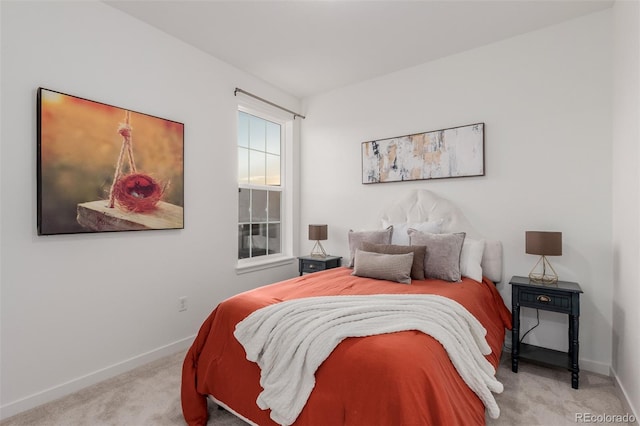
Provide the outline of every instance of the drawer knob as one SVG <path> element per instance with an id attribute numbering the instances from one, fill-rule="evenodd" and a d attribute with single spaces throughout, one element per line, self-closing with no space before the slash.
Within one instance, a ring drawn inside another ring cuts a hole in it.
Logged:
<path id="1" fill-rule="evenodd" d="M 307 268 L 311 269 L 315 269 L 315 265 L 311 264 L 307 266 L 309 267 Z"/>
<path id="2" fill-rule="evenodd" d="M 540 295 L 536 297 L 537 301 L 543 303 L 548 303 L 552 301 L 551 297 L 544 295 Z"/>

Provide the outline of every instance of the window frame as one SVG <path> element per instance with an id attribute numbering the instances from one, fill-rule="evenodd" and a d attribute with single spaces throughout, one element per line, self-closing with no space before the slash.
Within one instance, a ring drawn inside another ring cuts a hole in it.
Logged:
<path id="1" fill-rule="evenodd" d="M 280 253 L 270 254 L 247 258 L 238 259 L 239 246 L 235 247 L 237 265 L 236 272 L 240 274 L 291 263 L 295 259 L 293 255 L 293 184 L 293 132 L 294 118 L 289 114 L 284 114 L 280 111 L 258 102 L 243 99 L 238 101 L 235 113 L 235 136 L 236 176 L 235 180 L 237 188 L 255 189 L 270 191 L 279 191 L 281 195 L 280 218 L 280 238 L 281 242 Z M 280 185 L 258 185 L 250 183 L 240 183 L 238 165 L 238 130 L 239 112 L 243 112 L 281 125 L 280 144 Z M 239 220 L 238 203 L 236 198 L 236 236 L 239 231 Z"/>

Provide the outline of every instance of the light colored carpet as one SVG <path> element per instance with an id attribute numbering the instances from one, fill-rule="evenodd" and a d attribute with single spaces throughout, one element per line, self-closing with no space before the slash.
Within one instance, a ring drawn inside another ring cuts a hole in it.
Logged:
<path id="1" fill-rule="evenodd" d="M 505 351 L 498 369 L 497 378 L 504 386 L 503 394 L 496 395 L 496 400 L 501 410 L 501 416 L 495 420 L 487 419 L 487 425 L 493 426 L 522 425 L 574 425 L 587 422 L 578 420 L 575 415 L 582 414 L 584 419 L 586 415 L 623 415 L 627 413 L 612 378 L 585 371 L 580 372 L 579 389 L 571 389 L 571 375 L 568 370 L 544 367 L 521 361 L 517 374 L 511 371 L 511 357 Z M 628 424 L 630 423 L 605 422 L 599 421 L 611 425 Z M 637 425 L 637 420 L 631 424 Z"/>
<path id="2" fill-rule="evenodd" d="M 154 362 L 61 399 L 33 409 L 1 422 L 0 426 L 76 426 L 80 425 L 105 426 L 143 426 L 184 425 L 180 404 L 180 378 L 183 352 Z M 498 371 L 497 378 L 505 385 L 505 391 L 496 397 L 502 415 L 496 420 L 487 419 L 487 425 L 576 425 L 576 413 L 588 413 L 594 415 L 606 415 L 625 414 L 622 404 L 610 378 L 587 372 L 581 372 L 579 391 L 570 387 L 570 372 L 563 370 L 546 368 L 522 362 L 518 374 L 511 373 L 509 356 L 505 354 Z M 209 426 L 247 426 L 244 422 L 225 411 L 219 410 L 211 403 Z"/>

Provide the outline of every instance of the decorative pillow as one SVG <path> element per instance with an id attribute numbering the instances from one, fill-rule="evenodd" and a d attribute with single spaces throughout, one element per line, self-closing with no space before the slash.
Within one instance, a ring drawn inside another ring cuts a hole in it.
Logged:
<path id="1" fill-rule="evenodd" d="M 441 233 L 443 220 L 412 223 L 390 223 L 384 220 L 383 221 L 383 227 L 393 226 L 393 231 L 391 240 L 391 244 L 398 245 L 410 245 L 410 241 L 408 231 L 411 228 L 421 232 L 435 233 L 437 234 Z"/>
<path id="2" fill-rule="evenodd" d="M 460 256 L 466 233 L 441 234 L 423 233 L 410 228 L 409 233 L 411 245 L 424 245 L 427 247 L 425 260 L 425 278 L 433 278 L 447 281 L 456 282 L 461 280 L 460 263 Z"/>
<path id="3" fill-rule="evenodd" d="M 354 262 L 355 252 L 360 246 L 362 242 L 368 242 L 378 244 L 390 244 L 393 227 L 390 226 L 383 230 L 361 231 L 357 231 L 349 230 L 348 237 L 350 252 L 350 260 L 349 267 L 354 267 Z"/>
<path id="4" fill-rule="evenodd" d="M 425 279 L 424 272 L 424 261 L 426 254 L 426 246 L 412 246 L 376 244 L 367 242 L 363 242 L 360 247 L 363 251 L 386 254 L 399 254 L 414 253 L 411 271 L 411 279 L 423 280 Z"/>
<path id="5" fill-rule="evenodd" d="M 466 238 L 465 237 L 460 258 L 460 265 L 461 275 L 472 279 L 476 281 L 482 282 L 483 272 L 481 264 L 485 246 L 485 241 Z"/>
<path id="6" fill-rule="evenodd" d="M 411 270 L 413 262 L 414 253 L 398 254 L 393 255 L 389 254 L 376 253 L 364 251 L 360 249 L 356 249 L 354 270 L 352 274 L 358 276 L 393 281 L 406 284 L 411 284 Z"/>

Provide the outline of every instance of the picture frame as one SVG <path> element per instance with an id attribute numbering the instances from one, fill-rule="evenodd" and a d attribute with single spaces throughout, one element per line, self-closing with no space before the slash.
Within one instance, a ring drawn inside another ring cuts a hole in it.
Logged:
<path id="1" fill-rule="evenodd" d="M 184 229 L 184 124 L 147 114 L 40 87 L 37 91 L 37 234 L 44 235 L 169 229 Z"/>
<path id="2" fill-rule="evenodd" d="M 484 147 L 484 123 L 476 123 L 468 125 L 372 141 L 363 142 L 361 146 L 362 156 L 362 183 L 366 184 L 461 177 L 485 176 Z"/>

